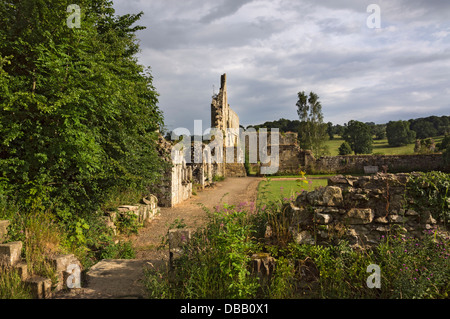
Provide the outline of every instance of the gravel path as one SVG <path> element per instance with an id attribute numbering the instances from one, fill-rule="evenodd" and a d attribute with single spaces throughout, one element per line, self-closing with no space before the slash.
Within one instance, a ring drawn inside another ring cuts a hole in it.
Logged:
<path id="1" fill-rule="evenodd" d="M 167 233 L 169 226 L 177 220 L 182 221 L 190 228 L 197 228 L 206 222 L 206 213 L 204 209 L 214 210 L 215 206 L 222 204 L 237 205 L 244 203 L 256 202 L 257 187 L 262 178 L 246 177 L 238 177 L 236 178 L 227 178 L 223 181 L 215 183 L 214 187 L 206 189 L 197 193 L 188 200 L 174 207 L 168 208 L 161 208 L 161 213 L 140 231 L 139 234 L 132 239 L 137 252 L 137 259 L 168 259 L 168 251 L 159 251 L 155 248 L 160 245 L 162 237 Z"/>
<path id="2" fill-rule="evenodd" d="M 207 215 L 204 208 L 211 210 L 216 206 L 221 204 L 238 205 L 245 203 L 256 202 L 257 188 L 262 178 L 246 177 L 244 178 L 227 178 L 223 181 L 215 183 L 213 187 L 207 188 L 183 203 L 171 208 L 161 208 L 160 214 L 141 229 L 138 234 L 129 238 L 133 243 L 137 253 L 136 259 L 129 260 L 121 259 L 114 259 L 104 260 L 93 266 L 87 273 L 87 283 L 82 288 L 56 294 L 53 299 L 131 299 L 145 298 L 145 291 L 141 283 L 145 267 L 160 267 L 169 260 L 168 249 L 157 250 L 163 238 L 167 233 L 170 225 L 177 221 L 182 221 L 187 227 L 198 228 L 205 223 Z"/>

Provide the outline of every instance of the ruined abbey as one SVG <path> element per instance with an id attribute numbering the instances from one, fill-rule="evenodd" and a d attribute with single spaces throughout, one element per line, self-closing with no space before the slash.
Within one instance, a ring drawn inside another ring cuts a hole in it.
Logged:
<path id="1" fill-rule="evenodd" d="M 400 172 L 445 170 L 442 154 L 414 155 L 366 155 L 326 156 L 315 159 L 311 151 L 302 149 L 298 143 L 297 132 L 257 132 L 250 129 L 246 131 L 240 128 L 238 115 L 231 108 L 228 101 L 226 74 L 222 74 L 221 79 L 221 84 L 219 92 L 213 95 L 211 105 L 211 134 L 209 142 L 186 140 L 182 147 L 160 137 L 161 154 L 172 164 L 171 170 L 165 174 L 164 179 L 154 192 L 157 196 L 160 206 L 173 206 L 191 197 L 194 184 L 201 188 L 209 187 L 219 177 L 243 177 L 247 175 L 244 163 L 247 157 L 248 167 L 259 176 L 275 174 L 279 175 L 298 174 L 302 171 L 310 173 L 336 173 L 345 174 L 374 173 L 379 171 Z"/>

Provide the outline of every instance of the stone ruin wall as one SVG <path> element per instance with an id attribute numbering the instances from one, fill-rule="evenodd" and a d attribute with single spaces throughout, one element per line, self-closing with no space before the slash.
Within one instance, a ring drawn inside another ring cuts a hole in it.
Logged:
<path id="1" fill-rule="evenodd" d="M 387 168 L 388 172 L 402 172 L 425 171 L 446 171 L 442 154 L 418 154 L 416 155 L 356 155 L 334 156 L 327 156 L 316 159 L 311 158 L 307 164 L 307 167 L 311 170 L 318 172 L 326 172 L 347 174 L 364 173 L 364 166 L 378 166 L 378 170 L 382 172 L 383 166 Z"/>
<path id="2" fill-rule="evenodd" d="M 224 165 L 218 165 L 217 175 L 225 177 L 245 177 L 246 173 L 243 161 L 236 150 L 240 142 L 239 135 L 239 116 L 233 111 L 228 103 L 226 79 L 226 74 L 221 75 L 221 86 L 218 94 L 213 97 L 211 105 L 211 127 L 221 130 L 224 134 L 224 144 L 225 150 L 223 155 Z M 227 153 L 233 153 L 234 160 L 231 162 L 225 162 Z"/>
<path id="3" fill-rule="evenodd" d="M 299 174 L 300 170 L 309 173 L 327 173 L 350 174 L 356 174 L 367 173 L 366 168 L 371 167 L 375 169 L 375 172 L 386 170 L 393 173 L 398 172 L 429 171 L 449 171 L 449 167 L 444 165 L 442 154 L 391 155 L 355 155 L 333 156 L 324 156 L 316 159 L 310 150 L 301 149 L 297 139 L 297 133 L 290 132 L 279 134 L 279 170 L 277 174 Z M 255 171 L 259 168 L 258 164 L 251 164 Z M 270 138 L 268 141 L 269 154 L 270 152 Z"/>
<path id="4" fill-rule="evenodd" d="M 150 190 L 152 194 L 156 196 L 158 200 L 158 204 L 163 207 L 172 207 L 188 199 L 192 196 L 193 167 L 187 163 L 184 157 L 184 152 L 181 150 L 173 150 L 173 144 L 163 138 L 165 137 L 160 136 L 158 142 L 160 155 L 166 162 L 171 164 L 169 166 L 163 174 L 159 182 Z"/>
<path id="5" fill-rule="evenodd" d="M 298 174 L 307 167 L 310 162 L 311 164 L 312 155 L 311 151 L 301 149 L 298 143 L 298 134 L 294 132 L 280 132 L 278 138 L 278 162 L 279 168 L 277 174 L 285 175 L 288 174 Z M 260 171 L 261 163 L 251 163 L 252 170 L 258 172 Z M 268 154 L 271 154 L 271 149 L 272 145 L 270 136 L 268 137 L 267 144 L 267 150 Z M 249 139 L 246 139 L 245 149 L 249 151 Z M 257 144 L 256 150 L 259 150 L 259 139 L 256 138 Z M 258 151 L 257 157 L 257 161 L 260 160 Z M 268 129 L 268 136 L 272 133 Z"/>
<path id="6" fill-rule="evenodd" d="M 209 186 L 213 183 L 214 176 L 235 177 L 247 176 L 243 163 L 238 162 L 236 147 L 239 143 L 239 118 L 235 112 L 231 109 L 228 103 L 226 84 L 226 74 L 221 75 L 221 87 L 219 93 L 213 97 L 211 105 L 211 127 L 219 129 L 224 132 L 224 138 L 223 163 L 218 163 L 212 160 L 214 149 L 212 151 L 208 144 L 202 143 L 201 149 L 202 155 L 202 163 L 196 163 L 194 159 L 200 157 L 194 153 L 198 151 L 191 143 L 191 161 L 187 164 L 182 150 L 177 151 L 173 150 L 173 145 L 161 136 L 159 139 L 159 144 L 160 154 L 166 161 L 171 163 L 171 167 L 163 174 L 162 178 L 152 191 L 158 198 L 160 206 L 167 207 L 172 207 L 188 199 L 192 196 L 193 188 L 194 184 L 202 189 Z M 225 162 L 227 152 L 232 152 L 236 155 L 234 162 L 230 163 Z M 235 131 L 230 132 L 226 130 L 228 128 L 235 129 Z M 225 135 L 226 131 L 231 134 Z"/>
<path id="7" fill-rule="evenodd" d="M 439 226 L 439 222 L 433 218 L 430 211 L 425 207 L 420 211 L 408 208 L 409 199 L 405 199 L 405 187 L 410 175 L 406 173 L 394 174 L 378 173 L 374 175 L 357 177 L 338 175 L 328 179 L 328 186 L 300 194 L 295 201 L 285 206 L 285 213 L 290 223 L 290 231 L 295 241 L 301 244 L 337 244 L 340 239 L 345 239 L 355 247 L 378 244 L 381 240 L 382 236 L 386 236 L 396 229 L 399 229 L 414 237 L 420 238 L 424 231 Z"/>
<path id="8" fill-rule="evenodd" d="M 199 185 L 202 189 L 212 184 L 214 176 L 233 177 L 242 177 L 247 175 L 245 169 L 243 156 L 242 152 L 238 152 L 238 147 L 242 147 L 239 135 L 239 117 L 230 107 L 228 103 L 226 79 L 225 73 L 221 77 L 221 86 L 218 94 L 214 95 L 211 104 L 211 127 L 221 129 L 224 133 L 223 163 L 217 163 L 211 159 L 211 151 L 207 144 L 202 144 L 203 158 L 203 163 L 187 163 L 182 159 L 170 169 L 153 192 L 157 197 L 161 206 L 173 206 L 191 197 L 192 193 L 193 183 Z M 279 141 L 278 146 L 279 152 L 277 160 L 279 165 L 278 174 L 299 174 L 301 170 L 310 173 L 336 173 L 347 174 L 364 173 L 367 167 L 375 168 L 375 171 L 402 172 L 439 170 L 448 171 L 449 167 L 444 167 L 442 154 L 400 155 L 364 155 L 326 156 L 315 159 L 311 151 L 302 149 L 298 142 L 297 133 L 289 132 L 278 134 Z M 172 145 L 161 137 L 160 142 L 163 157 L 170 153 Z M 261 166 L 268 164 L 250 163 L 252 171 L 260 172 Z M 225 159 L 231 151 L 234 155 L 234 161 L 226 163 Z M 267 154 L 271 154 L 271 140 L 268 136 Z M 245 150 L 249 150 L 248 139 L 244 142 Z M 256 148 L 259 158 L 259 144 Z M 176 157 L 182 157 L 181 151 Z M 236 131 L 226 131 L 230 128 Z M 255 140 L 259 143 L 259 139 Z"/>

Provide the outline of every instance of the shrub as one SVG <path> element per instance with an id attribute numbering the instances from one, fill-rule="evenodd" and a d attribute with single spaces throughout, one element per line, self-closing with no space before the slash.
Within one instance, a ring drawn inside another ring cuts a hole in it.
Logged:
<path id="1" fill-rule="evenodd" d="M 378 247 L 378 254 L 379 264 L 382 270 L 382 280 L 383 290 L 387 292 L 389 298 L 421 299 L 426 298 L 449 298 L 450 294 L 450 266 L 449 259 L 450 238 L 437 238 L 435 230 L 428 230 L 422 239 L 395 235 L 384 238 L 383 242 Z"/>
<path id="2" fill-rule="evenodd" d="M 320 245 L 298 244 L 290 238 L 282 235 L 291 228 L 290 219 L 283 212 L 286 203 L 282 200 L 267 200 L 265 191 L 267 186 L 262 185 L 262 200 L 258 203 L 257 212 L 227 205 L 213 213 L 208 212 L 209 220 L 205 227 L 195 233 L 192 238 L 184 247 L 184 254 L 174 262 L 172 271 L 153 270 L 147 272 L 146 285 L 152 298 L 326 298 L 450 298 L 450 267 L 449 258 L 450 238 L 441 236 L 437 230 L 430 230 L 425 233 L 423 238 L 406 237 L 394 230 L 386 237 L 382 236 L 380 244 L 361 248 L 354 248 L 344 239 L 336 235 L 336 245 Z M 259 252 L 268 253 L 275 259 L 275 266 L 269 280 L 260 281 L 257 275 L 250 271 L 252 255 Z M 367 281 L 370 275 L 367 271 L 368 266 L 373 264 L 378 265 L 381 271 L 381 288 L 368 288 Z M 267 224 L 272 227 L 272 236 L 265 238 L 265 232 Z M 437 201 L 433 207 L 440 207 Z"/>
<path id="3" fill-rule="evenodd" d="M 255 296 L 259 286 L 256 277 L 251 275 L 248 265 L 250 260 L 250 255 L 255 247 L 255 243 L 252 239 L 253 230 L 245 211 L 241 211 L 231 206 L 225 206 L 223 210 L 212 213 L 208 211 L 209 221 L 205 227 L 197 231 L 185 247 L 183 256 L 176 260 L 174 273 L 171 280 L 168 280 L 170 274 L 162 272 L 147 272 L 147 285 L 152 283 L 157 285 L 157 293 L 152 293 L 152 297 L 189 298 L 249 298 Z"/>
<path id="4" fill-rule="evenodd" d="M 417 175 L 411 175 L 407 185 L 407 196 L 413 200 L 410 205 L 414 209 L 420 211 L 429 210 L 434 218 L 445 223 L 449 228 L 450 224 L 450 175 L 439 171 L 423 173 Z"/>
<path id="5" fill-rule="evenodd" d="M 350 144 L 348 142 L 344 141 L 340 146 L 338 150 L 339 151 L 339 155 L 348 155 L 352 153 L 352 150 Z"/>

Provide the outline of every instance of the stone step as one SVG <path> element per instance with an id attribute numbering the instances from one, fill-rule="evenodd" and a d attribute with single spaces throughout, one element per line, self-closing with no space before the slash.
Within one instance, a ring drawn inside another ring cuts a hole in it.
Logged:
<path id="1" fill-rule="evenodd" d="M 25 260 L 20 260 L 22 261 L 17 262 L 13 267 L 18 273 L 22 281 L 26 281 L 27 278 L 28 280 L 28 266 Z"/>
<path id="2" fill-rule="evenodd" d="M 7 235 L 8 231 L 7 229 L 10 224 L 10 221 L 8 220 L 0 220 L 0 244 L 7 240 Z"/>
<path id="3" fill-rule="evenodd" d="M 58 283 L 54 290 L 57 291 L 61 290 L 67 287 L 67 279 L 76 272 L 81 274 L 82 266 L 79 260 L 72 254 L 66 254 L 64 255 L 58 255 L 51 257 L 47 258 L 50 263 L 55 271 L 58 277 Z"/>
<path id="4" fill-rule="evenodd" d="M 17 242 L 12 242 L 4 244 L 0 244 L 0 264 L 2 264 L 8 267 L 15 266 L 20 260 L 23 243 L 20 241 L 15 241 Z"/>
<path id="5" fill-rule="evenodd" d="M 145 269 L 148 269 L 164 267 L 166 262 L 154 260 L 120 259 L 104 259 L 92 267 L 86 274 L 87 286 L 83 288 L 85 292 L 85 298 L 94 299 L 141 299 L 146 297 L 146 291 L 143 282 Z"/>
<path id="6" fill-rule="evenodd" d="M 25 280 L 25 282 L 31 289 L 31 291 L 35 299 L 46 299 L 51 298 L 52 294 L 52 283 L 50 279 L 38 276 L 34 276 Z"/>

